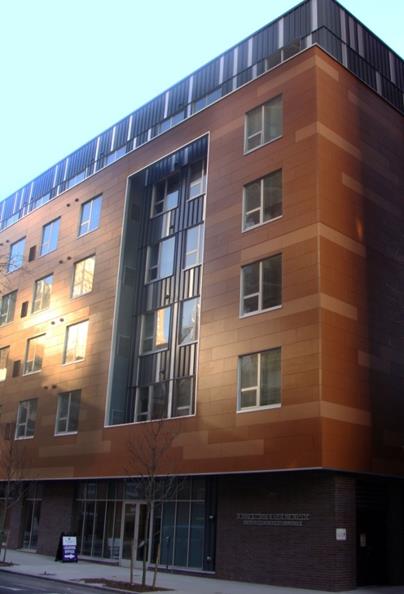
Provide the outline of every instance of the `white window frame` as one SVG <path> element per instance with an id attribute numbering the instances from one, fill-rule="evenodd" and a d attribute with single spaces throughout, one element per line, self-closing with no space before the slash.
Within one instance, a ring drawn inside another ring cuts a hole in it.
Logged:
<path id="1" fill-rule="evenodd" d="M 151 218 L 157 217 L 162 215 L 167 212 L 173 210 L 179 206 L 180 198 L 181 181 L 179 174 L 174 174 L 176 175 L 171 175 L 153 184 L 152 191 L 152 197 Z M 173 178 L 177 178 L 178 184 L 178 194 L 176 206 L 168 207 L 167 202 L 168 190 L 168 186 L 169 182 L 173 180 Z M 157 196 L 157 186 L 164 183 L 164 195 L 163 199 L 157 202 L 156 198 Z M 155 212 L 156 204 L 159 204 L 162 203 L 162 208 L 161 212 Z"/>
<path id="2" fill-rule="evenodd" d="M 63 355 L 63 364 L 66 365 L 75 364 L 80 362 L 84 360 L 87 347 L 88 333 L 89 320 L 84 320 L 67 326 L 65 336 L 65 341 Z M 72 328 L 76 328 L 81 325 L 83 326 L 86 325 L 86 329 L 84 349 L 84 353 L 83 357 L 77 358 L 77 344 L 78 342 L 76 337 L 75 343 L 71 345 L 71 350 L 69 347 L 69 343 L 70 333 Z M 75 358 L 72 360 L 66 361 L 67 355 L 70 350 L 74 351 Z"/>
<path id="3" fill-rule="evenodd" d="M 283 217 L 283 202 L 282 169 L 278 169 L 263 177 L 248 183 L 243 188 L 242 217 L 242 231 L 245 232 L 271 222 L 278 220 Z M 264 188 L 265 180 L 273 175 L 278 173 L 281 173 L 281 188 L 282 196 L 281 209 L 282 211 L 280 215 L 264 220 Z M 260 183 L 260 205 L 257 207 L 249 211 L 246 210 L 246 199 L 248 187 L 255 183 Z M 259 222 L 253 225 L 246 226 L 246 215 L 255 211 L 259 211 Z"/>
<path id="4" fill-rule="evenodd" d="M 147 248 L 147 255 L 146 278 L 145 283 L 147 284 L 158 281 L 164 278 L 168 278 L 174 274 L 175 268 L 176 244 L 176 240 L 175 236 L 171 236 L 171 237 L 163 239 L 157 243 Z M 166 241 L 168 246 L 168 242 L 173 242 L 173 248 L 172 252 L 173 254 L 172 269 L 171 273 L 161 277 L 161 270 L 160 270 L 162 258 L 162 253 L 163 245 Z M 151 267 L 152 250 L 157 248 L 158 250 L 157 264 Z M 155 269 L 157 270 L 157 274 L 156 278 L 151 278 L 151 271 Z"/>
<path id="5" fill-rule="evenodd" d="M 44 310 L 49 308 L 50 304 L 44 307 L 42 304 L 43 300 L 43 294 L 42 294 L 41 301 L 41 306 L 39 307 L 35 307 L 35 303 L 36 303 L 39 284 L 47 279 L 50 278 L 52 279 L 50 284 L 51 290 L 49 299 L 51 299 L 52 290 L 53 284 L 53 273 L 51 273 L 35 281 L 34 286 L 32 304 L 32 313 L 36 313 Z M 42 288 L 42 293 L 43 293 L 43 286 Z"/>
<path id="6" fill-rule="evenodd" d="M 282 351 L 281 347 L 277 347 L 253 353 L 247 353 L 239 356 L 238 361 L 238 371 L 237 394 L 237 412 L 239 413 L 278 408 L 282 406 L 281 402 L 282 398 Z M 277 403 L 262 405 L 260 404 L 261 394 L 261 359 L 263 354 L 274 350 L 279 350 L 280 354 L 280 361 L 279 372 L 281 381 L 280 382 L 280 401 Z M 256 385 L 252 385 L 244 389 L 241 388 L 241 359 L 248 356 L 257 356 L 257 381 Z M 253 390 L 251 389 L 256 389 L 256 404 L 252 406 L 241 407 L 241 397 L 243 392 Z"/>
<path id="7" fill-rule="evenodd" d="M 283 267 L 282 258 L 282 253 L 277 253 L 257 261 L 246 264 L 241 268 L 240 277 L 240 317 L 242 318 L 247 317 L 261 313 L 278 309 L 282 307 L 282 265 Z M 265 309 L 262 307 L 263 297 L 263 263 L 268 260 L 276 256 L 280 256 L 281 278 L 281 303 Z M 245 295 L 244 292 L 244 276 L 243 272 L 246 267 L 256 264 L 259 264 L 259 286 L 257 292 Z M 258 308 L 255 310 L 250 312 L 244 313 L 244 303 L 245 299 L 254 297 L 258 296 Z"/>
<path id="8" fill-rule="evenodd" d="M 273 102 L 280 100 L 282 104 L 282 109 L 283 109 L 282 94 L 272 98 L 268 101 L 261 105 L 251 110 L 245 114 L 244 133 L 244 155 L 253 151 L 282 137 L 283 133 L 283 121 L 281 128 L 282 128 L 281 133 L 277 136 L 270 138 L 266 140 L 264 137 L 265 129 L 265 108 Z M 248 118 L 255 112 L 260 112 L 261 128 L 256 132 L 252 134 L 248 135 Z M 248 148 L 248 144 L 249 140 L 255 136 L 259 136 L 259 143 L 255 146 Z M 283 111 L 282 112 L 282 118 L 283 116 Z"/>
<path id="9" fill-rule="evenodd" d="M 7 273 L 11 273 L 20 269 L 23 265 L 24 261 L 25 241 L 25 236 L 10 245 L 10 249 L 8 261 L 7 266 Z M 13 255 L 13 250 L 17 245 L 22 245 L 21 254 L 17 255 Z"/>
<path id="10" fill-rule="evenodd" d="M 95 253 L 74 263 L 73 276 L 72 286 L 72 290 L 71 294 L 72 298 L 77 298 L 90 293 L 93 289 L 94 278 L 95 272 Z M 91 260 L 93 261 L 92 277 L 91 288 L 87 291 L 83 291 L 84 277 L 86 272 L 85 265 L 84 267 L 80 282 L 76 282 L 76 274 L 78 269 L 77 266 Z M 75 294 L 75 287 L 79 287 L 80 291 L 79 293 Z"/>
<path id="11" fill-rule="evenodd" d="M 40 256 L 44 256 L 56 250 L 58 245 L 59 234 L 60 226 L 60 217 L 58 217 L 43 226 L 42 231 L 42 236 L 40 250 Z M 47 229 L 50 229 L 49 238 L 45 241 L 45 234 Z M 56 236 L 55 247 L 51 247 L 53 240 Z"/>
<path id="12" fill-rule="evenodd" d="M 196 161 L 190 165 L 187 192 L 186 194 L 187 198 L 186 197 L 187 202 L 191 201 L 200 197 L 204 195 L 206 190 L 206 165 L 205 160 Z M 191 189 L 196 183 L 192 181 L 192 167 L 201 164 L 201 177 L 198 178 L 198 180 L 202 180 L 199 182 L 201 186 L 201 191 L 195 195 L 191 195 Z"/>
<path id="13" fill-rule="evenodd" d="M 183 269 L 185 270 L 193 268 L 202 264 L 203 258 L 204 236 L 204 224 L 202 223 L 192 227 L 187 228 L 185 231 L 184 252 L 183 261 Z M 187 250 L 188 233 L 197 229 L 197 249 Z M 186 264 L 187 257 L 195 253 L 197 256 L 197 262 L 193 264 Z"/>
<path id="14" fill-rule="evenodd" d="M 98 195 L 85 202 L 81 206 L 80 218 L 79 222 L 78 237 L 81 237 L 91 232 L 95 231 L 99 228 L 100 224 L 101 213 L 102 199 L 102 195 Z M 97 226 L 92 227 L 92 223 L 94 206 L 99 200 L 100 206 L 100 217 L 98 221 Z M 85 206 L 90 206 L 89 213 L 86 219 L 83 219 Z M 83 231 L 83 226 L 85 228 Z"/>
<path id="15" fill-rule="evenodd" d="M 73 430 L 68 429 L 70 421 L 72 397 L 77 396 L 79 410 L 80 408 L 80 403 L 81 395 L 80 390 L 74 390 L 72 391 L 66 392 L 58 394 L 58 398 L 56 418 L 55 423 L 55 436 L 77 434 L 78 430 L 79 418 L 77 421 L 77 429 Z M 61 404 L 62 398 L 68 396 L 68 406 L 67 415 L 62 417 L 60 413 L 61 413 Z M 60 421 L 65 421 L 66 425 L 66 430 L 64 431 L 58 430 L 58 425 Z"/>
<path id="16" fill-rule="evenodd" d="M 25 356 L 24 363 L 23 375 L 30 375 L 35 373 L 39 373 L 42 369 L 43 365 L 43 356 L 41 360 L 41 365 L 39 369 L 34 369 L 35 364 L 36 350 L 36 346 L 34 342 L 35 341 L 42 338 L 47 335 L 44 333 L 27 339 L 26 350 Z M 30 361 L 28 361 L 29 351 L 30 353 L 30 348 L 33 343 L 33 353 L 31 353 L 32 356 Z M 29 363 L 29 368 L 27 367 Z"/>
<path id="17" fill-rule="evenodd" d="M 16 425 L 15 436 L 15 440 L 26 439 L 32 439 L 35 434 L 36 425 L 37 407 L 37 397 L 32 399 L 28 399 L 20 402 L 18 407 Z M 26 407 L 27 412 L 25 421 L 21 423 L 20 418 L 23 407 Z M 31 435 L 27 435 L 28 431 L 28 426 L 29 422 L 33 423 L 33 431 Z M 19 436 L 19 429 L 21 426 L 23 429 L 23 434 Z"/>
<path id="18" fill-rule="evenodd" d="M 7 317 L 6 321 L 2 322 L 0 318 L 0 326 L 3 326 L 10 323 L 14 320 L 16 302 L 17 298 L 17 290 L 16 290 L 2 296 L 1 298 L 0 305 L 0 313 L 3 308 L 3 304 L 6 299 L 7 299 Z M 10 299 L 14 294 L 15 296 L 13 302 L 13 310 L 12 315 L 10 320 Z"/>

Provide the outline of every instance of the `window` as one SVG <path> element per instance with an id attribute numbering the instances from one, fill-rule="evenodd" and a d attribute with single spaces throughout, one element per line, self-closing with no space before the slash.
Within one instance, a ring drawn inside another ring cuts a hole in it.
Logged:
<path id="1" fill-rule="evenodd" d="M 57 247 L 59 231 L 60 223 L 60 218 L 58 218 L 45 225 L 43 228 L 42 239 L 40 250 L 40 255 L 42 256 L 54 251 Z"/>
<path id="2" fill-rule="evenodd" d="M 205 180 L 204 163 L 203 161 L 200 161 L 191 165 L 190 172 L 189 187 L 187 199 L 191 200 L 192 199 L 197 197 L 204 193 Z"/>
<path id="3" fill-rule="evenodd" d="M 239 410 L 251 409 L 269 406 L 279 405 L 281 401 L 281 391 L 280 387 L 281 379 L 281 348 L 277 348 L 259 353 L 245 355 L 239 358 L 239 384 L 238 407 Z"/>
<path id="4" fill-rule="evenodd" d="M 184 268 L 188 268 L 196 266 L 202 263 L 203 237 L 204 225 L 199 225 L 191 228 L 186 231 L 185 249 L 184 258 Z"/>
<path id="5" fill-rule="evenodd" d="M 222 94 L 221 88 L 217 88 L 209 93 L 198 99 L 194 102 L 192 108 L 192 112 L 195 113 L 206 107 L 215 101 L 221 98 Z"/>
<path id="6" fill-rule="evenodd" d="M 269 258 L 243 267 L 241 277 L 241 315 L 249 314 L 267 310 L 281 305 L 282 273 L 282 258 L 280 253 Z"/>
<path id="7" fill-rule="evenodd" d="M 75 263 L 74 270 L 72 297 L 77 297 L 88 293 L 92 291 L 95 265 L 95 256 L 91 256 Z"/>
<path id="8" fill-rule="evenodd" d="M 193 414 L 193 377 L 186 377 L 175 380 L 174 384 L 173 405 L 172 416 L 175 417 Z"/>
<path id="9" fill-rule="evenodd" d="M 17 416 L 15 439 L 21 439 L 26 438 L 34 436 L 36 419 L 37 405 L 37 399 L 32 399 L 28 400 L 22 401 L 19 404 Z"/>
<path id="10" fill-rule="evenodd" d="M 161 181 L 153 186 L 152 212 L 152 216 L 157 215 L 175 208 L 178 207 L 180 182 L 178 175 L 175 175 Z"/>
<path id="11" fill-rule="evenodd" d="M 162 121 L 156 128 L 156 132 L 157 134 L 162 133 L 184 120 L 185 116 L 184 110 L 183 110 L 176 113 Z"/>
<path id="12" fill-rule="evenodd" d="M 7 369 L 9 354 L 9 346 L 1 348 L 0 349 L 0 381 L 5 381 L 7 376 Z"/>
<path id="13" fill-rule="evenodd" d="M 26 354 L 24 366 L 24 374 L 28 374 L 36 372 L 42 369 L 45 341 L 45 334 L 38 336 L 28 339 L 27 344 Z"/>
<path id="14" fill-rule="evenodd" d="M 77 432 L 78 428 L 80 403 L 80 390 L 68 392 L 59 394 L 56 419 L 55 434 L 61 434 Z"/>
<path id="15" fill-rule="evenodd" d="M 195 298 L 183 302 L 180 323 L 180 330 L 179 343 L 184 344 L 196 341 L 198 337 L 199 315 L 199 299 Z"/>
<path id="16" fill-rule="evenodd" d="M 142 339 L 142 353 L 163 349 L 168 347 L 170 331 L 171 313 L 171 307 L 166 307 L 146 314 L 143 318 Z"/>
<path id="17" fill-rule="evenodd" d="M 155 245 L 148 248 L 148 267 L 147 282 L 149 282 L 170 276 L 173 274 L 175 247 L 175 237 L 170 238 L 162 241 Z"/>
<path id="18" fill-rule="evenodd" d="M 93 231 L 99 227 L 100 218 L 101 210 L 101 195 L 88 201 L 82 205 L 81 209 L 81 213 L 79 229 L 78 235 L 81 236 Z"/>
<path id="19" fill-rule="evenodd" d="M 51 298 L 53 279 L 53 275 L 51 274 L 35 282 L 32 309 L 33 313 L 47 308 L 49 307 Z"/>
<path id="20" fill-rule="evenodd" d="M 282 134 L 282 97 L 278 96 L 265 104 L 254 109 L 246 114 L 245 133 L 245 151 L 247 152 L 281 136 Z"/>
<path id="21" fill-rule="evenodd" d="M 11 243 L 9 258 L 7 266 L 7 272 L 12 272 L 17 270 L 22 267 L 24 258 L 25 238 L 22 239 L 12 244 Z"/>
<path id="22" fill-rule="evenodd" d="M 88 320 L 67 327 L 66 336 L 65 348 L 63 360 L 63 363 L 70 363 L 83 360 L 85 356 L 87 338 L 88 326 Z"/>
<path id="23" fill-rule="evenodd" d="M 158 419 L 167 418 L 168 410 L 169 386 L 168 381 L 138 388 L 136 404 L 135 419 L 136 422 Z"/>
<path id="24" fill-rule="evenodd" d="M 279 170 L 259 180 L 254 181 L 244 187 L 243 212 L 243 230 L 251 228 L 281 216 L 282 214 L 282 172 Z"/>
<path id="25" fill-rule="evenodd" d="M 17 290 L 12 292 L 5 295 L 1 298 L 0 309 L 0 326 L 8 323 L 13 321 L 14 317 L 17 294 Z"/>

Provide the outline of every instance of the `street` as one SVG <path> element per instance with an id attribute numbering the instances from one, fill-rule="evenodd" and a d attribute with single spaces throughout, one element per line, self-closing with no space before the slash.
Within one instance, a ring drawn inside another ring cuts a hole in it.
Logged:
<path id="1" fill-rule="evenodd" d="M 67 584 L 50 580 L 47 578 L 41 578 L 8 573 L 0 570 L 0 594 L 11 594 L 15 593 L 20 594 L 95 594 L 100 594 L 100 589 L 80 586 L 75 584 Z"/>

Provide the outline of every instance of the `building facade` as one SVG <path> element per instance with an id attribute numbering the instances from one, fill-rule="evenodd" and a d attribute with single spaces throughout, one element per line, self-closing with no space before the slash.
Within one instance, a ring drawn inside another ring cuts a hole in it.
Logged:
<path id="1" fill-rule="evenodd" d="M 138 545 L 137 558 L 181 571 L 202 572 L 224 578 L 338 591 L 364 584 L 404 584 L 404 477 L 403 256 L 404 65 L 402 60 L 334 0 L 307 0 L 118 123 L 0 203 L 2 226 L 0 240 L 5 260 L 0 311 L 0 396 L 3 445 L 13 443 L 13 464 L 24 493 L 8 511 L 9 545 L 53 555 L 61 531 L 77 533 L 81 556 L 125 562 L 133 537 Z M 155 498 L 149 526 L 146 521 L 145 466 L 140 455 L 149 443 L 157 454 L 160 496 Z"/>

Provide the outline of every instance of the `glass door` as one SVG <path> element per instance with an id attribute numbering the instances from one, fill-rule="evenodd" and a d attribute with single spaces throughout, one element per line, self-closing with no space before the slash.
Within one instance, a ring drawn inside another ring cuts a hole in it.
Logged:
<path id="1" fill-rule="evenodd" d="M 147 507 L 145 503 L 141 502 L 125 502 L 124 505 L 122 525 L 122 541 L 121 558 L 127 565 L 130 561 L 132 553 L 132 547 L 134 547 L 134 556 L 135 564 L 140 566 L 143 560 L 143 555 L 147 553 L 147 536 L 148 532 L 147 527 Z"/>

